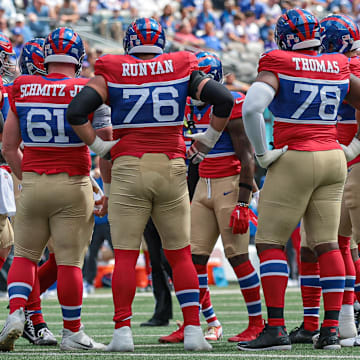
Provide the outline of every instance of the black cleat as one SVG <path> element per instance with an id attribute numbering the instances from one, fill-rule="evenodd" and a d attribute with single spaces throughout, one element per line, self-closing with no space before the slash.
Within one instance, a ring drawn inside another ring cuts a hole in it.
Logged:
<path id="1" fill-rule="evenodd" d="M 320 332 L 317 336 L 316 334 L 313 339 L 314 345 L 313 344 L 314 349 L 334 350 L 338 350 L 342 348 L 341 347 L 339 340 L 338 333 L 338 327 L 322 327 L 320 328 Z"/>
<path id="2" fill-rule="evenodd" d="M 292 345 L 293 344 L 298 343 L 313 344 L 313 340 L 312 339 L 315 335 L 319 334 L 319 330 L 313 331 L 314 332 L 304 329 L 304 323 L 303 323 L 298 327 L 295 328 L 290 332 L 289 337 Z"/>
<path id="3" fill-rule="evenodd" d="M 244 351 L 253 351 L 276 350 L 291 350 L 291 344 L 290 339 L 286 331 L 285 326 L 270 326 L 266 324 L 263 330 L 256 339 L 248 342 L 240 342 L 236 345 L 238 349 Z"/>

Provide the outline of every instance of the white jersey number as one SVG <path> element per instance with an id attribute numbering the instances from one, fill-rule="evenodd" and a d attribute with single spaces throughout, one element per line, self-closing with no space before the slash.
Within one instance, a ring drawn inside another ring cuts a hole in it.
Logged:
<path id="1" fill-rule="evenodd" d="M 294 88 L 294 93 L 298 94 L 301 92 L 309 92 L 309 94 L 305 100 L 298 108 L 290 118 L 299 119 L 306 110 L 311 105 L 318 94 L 320 93 L 321 104 L 320 105 L 318 114 L 321 119 L 326 120 L 335 120 L 340 101 L 341 92 L 338 86 L 332 86 L 328 85 L 320 87 L 320 90 L 318 85 L 313 85 L 301 83 L 295 83 Z M 330 114 L 325 112 L 327 106 L 333 106 L 333 110 Z"/>
<path id="2" fill-rule="evenodd" d="M 35 142 L 50 142 L 54 138 L 54 143 L 65 143 L 69 142 L 69 137 L 65 135 L 64 119 L 65 111 L 64 109 L 53 109 L 51 114 L 50 110 L 46 109 L 38 108 L 40 109 L 33 108 L 28 112 L 27 117 L 27 131 L 30 139 Z M 51 121 L 54 117 L 56 120 L 57 135 L 54 135 L 51 126 L 47 122 Z M 45 121 L 32 122 L 33 116 L 42 116 Z M 43 131 L 44 135 L 34 135 L 34 129 L 38 129 Z"/>
<path id="3" fill-rule="evenodd" d="M 169 122 L 173 121 L 178 117 L 179 113 L 179 105 L 175 99 L 179 96 L 178 90 L 172 86 L 168 86 L 164 87 L 158 87 L 153 90 L 151 94 L 152 101 L 153 105 L 153 116 L 157 121 L 162 122 Z M 136 115 L 141 109 L 150 95 L 150 90 L 146 88 L 144 89 L 123 89 L 123 98 L 128 99 L 133 96 L 139 96 L 135 104 L 124 119 L 123 123 L 130 123 L 134 119 Z M 167 115 L 161 115 L 161 107 L 168 107 L 172 108 L 172 113 Z M 172 97 L 172 99 L 160 99 L 160 94 L 170 94 Z"/>

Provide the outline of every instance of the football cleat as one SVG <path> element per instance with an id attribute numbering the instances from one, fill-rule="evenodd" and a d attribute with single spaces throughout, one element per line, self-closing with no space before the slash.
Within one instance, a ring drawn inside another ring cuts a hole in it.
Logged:
<path id="1" fill-rule="evenodd" d="M 200 326 L 187 325 L 184 329 L 184 349 L 187 351 L 209 351 L 213 348 L 212 347 L 204 338 L 202 330 Z"/>
<path id="2" fill-rule="evenodd" d="M 264 325 L 260 326 L 257 326 L 249 325 L 247 329 L 237 335 L 234 336 L 228 339 L 229 342 L 245 342 L 253 340 L 260 334 L 264 327 Z"/>
<path id="3" fill-rule="evenodd" d="M 180 322 L 177 321 L 177 323 L 178 329 L 173 332 L 169 335 L 160 337 L 159 340 L 160 343 L 179 343 L 184 341 L 184 325 Z"/>
<path id="4" fill-rule="evenodd" d="M 65 351 L 78 350 L 106 350 L 106 345 L 96 342 L 91 338 L 81 329 L 77 332 L 73 332 L 67 329 L 63 329 L 63 333 L 62 340 L 60 345 L 60 349 Z"/>
<path id="5" fill-rule="evenodd" d="M 360 336 L 356 336 L 356 337 L 344 339 L 340 339 L 339 342 L 342 347 L 355 347 L 360 346 Z"/>
<path id="6" fill-rule="evenodd" d="M 112 341 L 110 343 L 106 348 L 106 351 L 113 352 L 133 352 L 134 350 L 134 346 L 132 334 L 131 329 L 129 326 L 125 326 L 114 330 Z"/>
<path id="7" fill-rule="evenodd" d="M 221 325 L 217 326 L 212 326 L 208 327 L 208 328 L 204 335 L 204 338 L 209 341 L 217 341 L 222 339 L 223 335 L 223 330 Z"/>
<path id="8" fill-rule="evenodd" d="M 17 339 L 22 335 L 24 329 L 25 319 L 25 315 L 22 307 L 11 314 L 8 315 L 5 325 L 0 334 L 0 351 L 10 351 L 14 350 L 14 344 Z"/>
<path id="9" fill-rule="evenodd" d="M 313 342 L 313 337 L 318 334 L 319 334 L 319 330 L 313 331 L 306 330 L 304 327 L 304 323 L 303 323 L 298 327 L 294 328 L 289 334 L 290 340 L 292 344 L 299 343 L 307 343 L 312 344 Z"/>
<path id="10" fill-rule="evenodd" d="M 313 344 L 314 349 L 335 350 L 337 350 L 341 348 L 338 335 L 338 328 L 336 327 L 321 327 L 320 329 L 320 333 L 314 336 L 313 339 Z"/>
<path id="11" fill-rule="evenodd" d="M 248 342 L 242 342 L 238 343 L 237 348 L 243 351 L 254 351 L 277 350 L 291 350 L 291 346 L 290 339 L 286 331 L 285 326 L 270 326 L 266 324 L 263 330 L 256 339 Z"/>

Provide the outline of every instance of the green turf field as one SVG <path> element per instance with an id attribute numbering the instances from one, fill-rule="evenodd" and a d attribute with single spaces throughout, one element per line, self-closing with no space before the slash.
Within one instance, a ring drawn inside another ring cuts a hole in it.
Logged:
<path id="1" fill-rule="evenodd" d="M 227 342 L 227 338 L 236 334 L 247 327 L 247 318 L 245 306 L 237 286 L 233 285 L 226 288 L 212 288 L 212 301 L 217 315 L 223 326 L 224 332 L 224 339 L 219 342 L 213 343 L 213 351 L 208 353 L 184 353 L 183 344 L 158 344 L 158 337 L 172 332 L 176 327 L 175 320 L 181 320 L 181 315 L 175 297 L 173 298 L 174 318 L 168 327 L 140 328 L 139 323 L 151 317 L 154 305 L 152 293 L 137 293 L 133 308 L 134 314 L 132 325 L 135 347 L 135 353 L 108 353 L 87 351 L 71 352 L 61 352 L 58 347 L 42 347 L 30 345 L 27 341 L 21 338 L 16 343 L 14 352 L 8 353 L 0 353 L 0 359 L 31 359 L 35 360 L 50 359 L 62 360 L 69 359 L 126 359 L 137 360 L 142 359 L 151 360 L 158 359 L 183 360 L 188 359 L 197 360 L 233 358 L 246 359 L 360 359 L 360 348 L 347 348 L 337 351 L 325 351 L 313 350 L 311 345 L 293 345 L 293 350 L 289 352 L 241 352 L 237 350 L 235 344 Z M 112 321 L 113 307 L 110 289 L 101 289 L 84 300 L 82 315 L 82 320 L 85 326 L 85 331 L 99 342 L 109 343 L 113 332 L 113 325 Z M 286 296 L 286 323 L 289 332 L 293 327 L 300 325 L 302 317 L 302 305 L 299 289 L 290 289 Z M 43 301 L 43 311 L 49 327 L 60 341 L 61 337 L 60 333 L 62 325 L 60 308 L 56 299 L 48 299 Z M 0 301 L 0 324 L 2 328 L 7 315 L 6 301 Z M 202 327 L 206 327 L 205 320 Z"/>

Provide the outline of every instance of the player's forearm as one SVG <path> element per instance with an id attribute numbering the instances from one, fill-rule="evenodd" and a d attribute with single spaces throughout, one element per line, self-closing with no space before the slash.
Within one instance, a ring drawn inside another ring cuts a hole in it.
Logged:
<path id="1" fill-rule="evenodd" d="M 20 149 L 18 148 L 15 149 L 7 147 L 6 143 L 5 145 L 2 149 L 2 153 L 8 164 L 15 175 L 19 180 L 22 180 L 22 161 L 23 155 Z"/>
<path id="2" fill-rule="evenodd" d="M 255 82 L 250 88 L 245 99 L 243 106 L 243 120 L 246 133 L 251 143 L 255 149 L 255 153 L 258 155 L 262 155 L 268 150 L 266 140 L 265 123 L 263 115 L 264 111 L 269 105 L 275 95 L 275 90 L 269 85 L 263 82 Z"/>
<path id="3" fill-rule="evenodd" d="M 252 153 L 247 152 L 247 156 L 243 156 L 241 163 L 241 168 L 239 184 L 239 191 L 238 200 L 242 202 L 247 202 L 249 201 L 253 186 L 253 182 L 255 166 L 254 159 Z"/>

